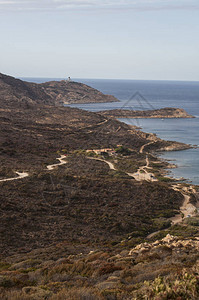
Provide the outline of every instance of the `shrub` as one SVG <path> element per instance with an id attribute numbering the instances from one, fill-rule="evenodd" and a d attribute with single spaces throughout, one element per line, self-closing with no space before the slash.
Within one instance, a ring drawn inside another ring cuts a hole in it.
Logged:
<path id="1" fill-rule="evenodd" d="M 107 274 L 112 273 L 117 270 L 121 270 L 123 268 L 114 265 L 113 263 L 108 263 L 104 264 L 100 269 L 99 267 L 98 273 L 99 275 L 103 275 Z"/>
<path id="2" fill-rule="evenodd" d="M 53 300 L 92 300 L 103 300 L 107 299 L 105 298 L 101 295 L 99 291 L 92 288 L 73 288 L 69 290 L 64 289 L 58 293 L 58 294 L 51 297 L 50 299 Z"/>

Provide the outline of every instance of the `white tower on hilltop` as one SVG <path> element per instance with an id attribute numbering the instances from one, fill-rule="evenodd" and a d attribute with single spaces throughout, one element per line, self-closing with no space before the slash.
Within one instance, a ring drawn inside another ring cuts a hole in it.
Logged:
<path id="1" fill-rule="evenodd" d="M 68 81 L 71 81 L 70 75 L 68 78 Z"/>

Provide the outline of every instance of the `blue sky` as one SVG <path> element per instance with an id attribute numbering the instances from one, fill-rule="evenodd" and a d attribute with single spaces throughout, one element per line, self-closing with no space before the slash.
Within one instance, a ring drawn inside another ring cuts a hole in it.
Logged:
<path id="1" fill-rule="evenodd" d="M 103 78 L 173 80 L 199 80 L 199 0 L 141 0 L 137 1 L 131 0 L 39 0 L 0 0 L 0 32 L 1 44 L 0 51 L 1 55 L 0 72 L 19 77 L 47 77 L 58 78 L 70 76 L 74 78 Z"/>

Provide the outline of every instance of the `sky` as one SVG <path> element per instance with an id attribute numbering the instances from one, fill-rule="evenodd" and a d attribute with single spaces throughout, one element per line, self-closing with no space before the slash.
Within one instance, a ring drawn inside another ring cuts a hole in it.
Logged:
<path id="1" fill-rule="evenodd" d="M 35 77 L 58 78 L 92 78 L 115 79 L 162 80 L 176 80 L 199 81 L 199 0 L 193 0 L 68 0 L 0 0 L 0 72 L 17 77 Z"/>

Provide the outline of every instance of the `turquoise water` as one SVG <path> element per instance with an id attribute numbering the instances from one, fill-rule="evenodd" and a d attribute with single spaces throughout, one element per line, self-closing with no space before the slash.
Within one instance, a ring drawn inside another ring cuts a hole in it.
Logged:
<path id="1" fill-rule="evenodd" d="M 199 117 L 192 119 L 163 119 L 165 120 L 157 119 L 139 119 L 139 124 L 145 132 L 149 132 L 156 133 L 160 137 L 166 140 L 170 140 L 182 142 L 194 145 L 198 145 L 199 141 Z M 199 149 L 187 149 L 189 150 L 162 152 L 161 157 L 168 160 L 172 163 L 177 164 L 178 168 L 170 170 L 172 176 L 176 178 L 184 177 L 190 181 L 194 184 L 199 184 Z M 129 119 L 119 119 L 128 124 L 132 124 L 132 120 L 134 122 L 137 120 Z"/>
<path id="2" fill-rule="evenodd" d="M 122 108 L 139 109 L 151 109 L 152 107 L 155 109 L 165 107 L 176 107 L 183 108 L 189 113 L 197 117 L 193 119 L 120 119 L 124 122 L 142 127 L 143 131 L 148 132 L 156 133 L 158 137 L 167 140 L 172 140 L 186 143 L 194 145 L 199 145 L 199 82 L 158 81 L 117 80 L 105 80 L 83 79 L 73 79 L 76 81 L 82 82 L 95 88 L 96 88 L 106 94 L 111 94 L 117 97 L 121 101 L 116 103 L 103 103 L 89 104 L 69 105 L 71 106 L 92 111 L 96 111 L 108 109 Z M 173 163 L 177 164 L 178 168 L 171 170 L 171 175 L 178 178 L 182 177 L 186 178 L 194 184 L 199 184 L 199 149 L 190 149 L 190 150 L 166 152 L 162 154 L 162 157 L 169 160 Z M 26 78 L 26 80 L 39 83 L 51 80 L 58 80 L 60 79 L 40 78 Z M 138 91 L 147 101 L 140 101 L 140 99 L 135 98 L 130 101 L 128 100 Z"/>

